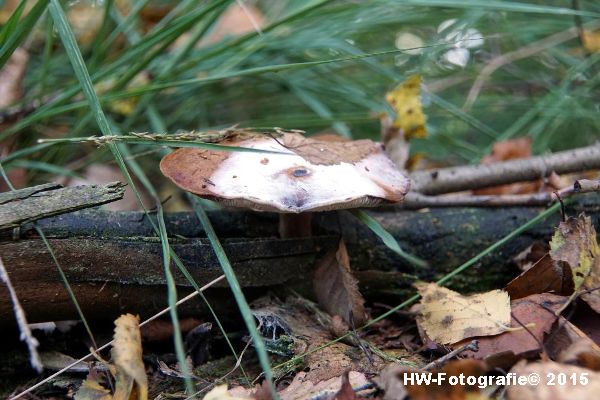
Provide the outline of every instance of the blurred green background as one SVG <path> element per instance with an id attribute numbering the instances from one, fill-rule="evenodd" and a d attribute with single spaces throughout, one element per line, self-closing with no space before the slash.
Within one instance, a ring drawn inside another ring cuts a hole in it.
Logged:
<path id="1" fill-rule="evenodd" d="M 412 0 L 406 1 L 260 0 L 151 1 L 145 0 L 64 1 L 62 3 L 114 133 L 143 132 L 173 133 L 182 130 L 202 130 L 232 126 L 297 128 L 311 134 L 328 130 L 356 138 L 379 138 L 379 114 L 393 112 L 385 100 L 385 93 L 414 73 L 423 76 L 422 98 L 429 136 L 412 142 L 411 152 L 423 152 L 428 159 L 451 163 L 478 163 L 495 142 L 518 136 L 531 136 L 534 154 L 586 145 L 598 140 L 600 94 L 598 90 L 600 50 L 600 2 L 594 1 Z M 88 144 L 39 148 L 38 138 L 93 135 L 101 133 L 83 96 L 58 34 L 42 1 L 2 1 L 1 61 L 5 64 L 16 39 L 29 54 L 21 95 L 13 105 L 20 107 L 37 104 L 33 111 L 0 126 L 4 167 L 9 171 L 19 168 L 26 170 L 28 184 L 46 181 L 60 175 L 80 175 L 91 165 L 112 160 L 108 150 Z M 129 146 L 132 153 L 148 172 L 156 170 L 158 151 L 146 146 Z"/>

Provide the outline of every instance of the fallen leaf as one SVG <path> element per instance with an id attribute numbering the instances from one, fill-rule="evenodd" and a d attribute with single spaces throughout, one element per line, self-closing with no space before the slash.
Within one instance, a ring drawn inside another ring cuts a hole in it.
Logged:
<path id="1" fill-rule="evenodd" d="M 513 367 L 511 371 L 519 376 L 530 376 L 534 374 L 541 378 L 539 385 L 511 385 L 507 386 L 507 396 L 509 400 L 562 400 L 585 399 L 596 399 L 600 390 L 600 373 L 591 371 L 580 367 L 561 364 L 552 361 L 529 363 L 523 361 Z M 558 380 L 559 374 L 567 378 L 563 381 Z M 548 384 L 549 379 L 553 379 L 554 385 Z M 588 381 L 587 384 L 582 380 L 585 375 Z"/>
<path id="2" fill-rule="evenodd" d="M 492 150 L 491 154 L 482 158 L 481 165 L 488 165 L 498 162 L 516 159 L 527 158 L 531 156 L 531 140 L 526 137 L 522 137 L 495 143 Z M 521 182 L 473 190 L 473 194 L 478 195 L 522 194 L 533 193 L 537 192 L 544 182 L 540 179 L 535 182 Z"/>
<path id="3" fill-rule="evenodd" d="M 425 138 L 427 135 L 425 114 L 423 113 L 421 101 L 421 77 L 418 75 L 413 75 L 407 79 L 391 91 L 386 94 L 386 100 L 392 107 L 396 113 L 396 115 L 393 126 L 401 130 L 405 139 L 410 140 L 413 138 Z"/>
<path id="4" fill-rule="evenodd" d="M 278 393 L 282 400 L 307 400 L 313 398 L 318 394 L 322 396 L 328 394 L 333 395 L 339 392 L 343 384 L 342 376 L 334 377 L 327 380 L 319 382 L 316 384 L 310 380 L 305 372 L 299 372 L 294 378 L 289 386 Z M 369 382 L 365 375 L 356 371 L 350 371 L 348 374 L 348 385 L 354 394 L 353 388 L 358 388 L 366 386 Z M 353 399 L 352 397 L 348 398 L 341 397 L 336 399 L 341 400 Z"/>
<path id="5" fill-rule="evenodd" d="M 550 243 L 550 254 L 553 260 L 566 262 L 571 269 L 574 291 L 569 301 L 573 299 L 582 290 L 591 290 L 597 288 L 600 284 L 600 247 L 597 242 L 595 230 L 589 217 L 581 214 L 576 218 L 570 217 L 559 225 Z M 597 289 L 583 294 L 582 297 L 595 311 L 600 312 L 600 293 Z M 563 308 L 569 304 L 566 303 Z"/>
<path id="6" fill-rule="evenodd" d="M 521 252 L 512 258 L 512 260 L 519 268 L 523 273 L 530 268 L 548 253 L 549 249 L 549 245 L 548 242 L 540 241 L 538 240 Z"/>
<path id="7" fill-rule="evenodd" d="M 418 370 L 395 364 L 388 365 L 378 377 L 374 379 L 376 384 L 385 391 L 383 400 L 392 400 L 403 399 L 407 394 L 411 400 L 434 400 L 487 399 L 487 396 L 480 393 L 480 389 L 477 384 L 451 385 L 449 381 L 451 377 L 470 376 L 477 377 L 485 375 L 489 368 L 484 361 L 467 359 L 465 360 L 452 360 L 440 368 L 429 371 Z M 430 379 L 437 377 L 439 373 L 445 373 L 445 380 L 441 383 L 424 380 L 419 383 L 416 380 L 417 375 L 423 378 L 428 374 Z M 410 376 L 414 377 L 415 381 L 409 382 Z"/>
<path id="8" fill-rule="evenodd" d="M 236 395 L 231 395 L 226 384 L 217 386 L 211 390 L 204 396 L 203 400 L 247 400 L 253 398 L 248 396 L 240 397 Z M 244 392 L 247 393 L 247 391 Z"/>
<path id="9" fill-rule="evenodd" d="M 77 391 L 74 397 L 75 400 L 113 400 L 113 397 L 109 389 L 106 388 L 100 383 L 101 377 L 99 374 L 92 369 Z"/>
<path id="10" fill-rule="evenodd" d="M 506 368 L 514 364 L 519 358 L 527 358 L 536 356 L 541 352 L 545 334 L 549 332 L 557 317 L 554 312 L 566 302 L 566 297 L 546 293 L 538 294 L 515 300 L 511 302 L 511 317 L 510 330 L 497 335 L 478 338 L 479 346 L 478 352 L 466 351 L 460 354 L 466 357 L 485 360 L 490 367 Z M 453 348 L 458 348 L 464 345 L 469 341 L 462 341 L 452 345 Z"/>
<path id="11" fill-rule="evenodd" d="M 561 363 L 575 365 L 597 371 L 600 371 L 600 347 L 582 331 L 576 326 L 561 316 L 557 325 L 559 327 L 552 332 L 545 344 L 547 350 L 551 358 Z"/>
<path id="12" fill-rule="evenodd" d="M 142 356 L 141 336 L 139 328 L 139 318 L 130 314 L 124 314 L 115 321 L 115 328 L 113 345 L 111 353 L 116 370 L 115 385 L 115 392 L 114 396 L 115 400 L 120 399 L 129 399 L 130 393 L 132 389 L 132 381 L 137 384 L 138 396 L 139 400 L 146 400 L 148 396 L 148 383 Z"/>
<path id="13" fill-rule="evenodd" d="M 422 327 L 429 338 L 435 342 L 441 344 L 454 343 L 466 338 L 498 334 L 505 330 L 510 322 L 510 299 L 506 292 L 499 290 L 468 296 L 464 296 L 456 292 L 433 283 L 421 283 L 416 286 L 422 298 L 420 305 L 420 313 L 416 322 Z"/>
<path id="14" fill-rule="evenodd" d="M 347 250 L 343 240 L 340 240 L 338 249 L 330 249 L 322 258 L 317 261 L 314 274 L 314 289 L 318 300 L 322 307 L 331 315 L 341 317 L 346 324 L 351 325 L 360 326 L 366 322 L 368 318 L 364 307 L 364 299 L 359 291 L 357 282 L 351 272 Z"/>
<path id="15" fill-rule="evenodd" d="M 559 295 L 568 296 L 572 294 L 574 289 L 572 277 L 570 268 L 563 262 L 553 260 L 548 253 L 524 272 L 508 283 L 505 289 L 512 300 L 526 297 L 530 295 L 542 293 L 551 293 Z"/>
<path id="16" fill-rule="evenodd" d="M 600 52 L 600 31 L 594 31 L 584 30 L 582 37 L 583 46 L 587 51 L 592 53 L 596 52 Z"/>

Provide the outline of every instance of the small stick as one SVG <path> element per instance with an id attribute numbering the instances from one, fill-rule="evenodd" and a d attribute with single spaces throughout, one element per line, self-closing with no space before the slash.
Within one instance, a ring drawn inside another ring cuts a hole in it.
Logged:
<path id="1" fill-rule="evenodd" d="M 19 327 L 20 333 L 21 331 L 20 339 L 26 343 L 30 354 L 30 365 L 40 374 L 43 370 L 43 366 L 37 350 L 39 343 L 36 338 L 32 334 L 28 325 L 25 313 L 21 306 L 13 286 L 12 285 L 9 277 L 1 258 L 0 259 L 0 279 L 5 283 L 12 301 L 15 318 Z"/>
<path id="2" fill-rule="evenodd" d="M 465 345 L 452 351 L 436 360 L 426 365 L 422 370 L 428 370 L 440 367 L 448 361 L 453 358 L 465 351 L 469 351 L 468 350 L 476 352 L 478 351 L 478 340 L 473 340 Z"/>
<path id="3" fill-rule="evenodd" d="M 555 192 L 548 192 L 517 195 L 460 195 L 430 196 L 414 192 L 409 192 L 401 206 L 402 208 L 411 209 L 415 209 L 429 207 L 495 207 L 518 206 L 546 206 L 557 200 L 564 199 L 580 193 L 600 192 L 600 180 L 591 180 L 584 179 L 577 180 L 570 186 Z"/>

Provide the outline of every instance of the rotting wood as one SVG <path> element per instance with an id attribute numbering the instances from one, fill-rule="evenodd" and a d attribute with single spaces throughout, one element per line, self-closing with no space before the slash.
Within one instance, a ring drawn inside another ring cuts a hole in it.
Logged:
<path id="1" fill-rule="evenodd" d="M 119 182 L 113 182 L 103 185 L 86 185 L 63 188 L 60 184 L 45 184 L 4 193 L 0 193 L 0 230 L 17 227 L 24 223 L 35 221 L 39 219 L 53 216 L 99 205 L 122 199 L 124 195 L 124 186 Z"/>
<path id="2" fill-rule="evenodd" d="M 412 285 L 417 280 L 436 280 L 539 213 L 542 207 L 509 207 L 502 209 L 476 208 L 438 208 L 417 212 L 390 208 L 368 210 L 396 239 L 405 250 L 429 261 L 430 268 L 415 268 L 391 251 L 367 228 L 348 212 L 319 213 L 314 220 L 314 237 L 306 239 L 277 239 L 277 214 L 239 211 L 211 211 L 209 215 L 248 297 L 252 298 L 270 291 L 293 289 L 305 294 L 310 293 L 310 273 L 319 254 L 337 243 L 341 233 L 347 245 L 352 266 L 366 300 L 396 304 L 414 293 Z M 162 266 L 160 242 L 143 213 L 135 212 L 112 213 L 95 210 L 85 210 L 39 221 L 72 285 L 82 307 L 93 318 L 113 318 L 126 311 L 148 316 L 167 305 Z M 77 317 L 46 248 L 30 223 L 20 228 L 20 238 L 13 239 L 10 231 L 0 233 L 0 250 L 16 290 L 30 321 L 54 320 Z M 557 214 L 512 241 L 454 279 L 451 286 L 462 292 L 481 291 L 502 285 L 519 273 L 509 259 L 536 240 L 549 240 L 560 218 Z M 222 273 L 219 265 L 194 213 L 166 214 L 166 225 L 174 249 L 200 286 Z M 592 193 L 580 197 L 566 211 L 572 216 L 584 211 L 591 216 L 596 227 L 600 229 L 600 194 Z M 229 290 L 222 281 L 218 288 L 208 290 L 207 295 L 224 318 L 234 317 L 236 308 Z M 203 315 L 207 312 L 201 301 L 197 299 L 181 309 L 182 315 Z M 9 299 L 0 292 L 0 322 L 12 319 Z M 180 296 L 190 292 L 190 285 L 173 265 Z"/>

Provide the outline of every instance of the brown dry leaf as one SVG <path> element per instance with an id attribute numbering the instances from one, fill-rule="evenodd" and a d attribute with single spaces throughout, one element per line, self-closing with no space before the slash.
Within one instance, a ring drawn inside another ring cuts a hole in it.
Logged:
<path id="1" fill-rule="evenodd" d="M 341 376 L 331 378 L 325 381 L 322 381 L 315 384 L 310 380 L 305 372 L 299 372 L 288 387 L 278 393 L 282 400 L 305 400 L 313 398 L 317 394 L 339 394 L 341 388 L 343 384 L 343 380 Z M 367 385 L 369 382 L 365 375 L 356 371 L 350 371 L 348 374 L 348 380 L 350 389 L 354 395 L 353 387 L 357 388 Z M 336 399 L 343 400 L 354 399 L 354 397 L 333 397 Z"/>
<path id="2" fill-rule="evenodd" d="M 317 263 L 314 274 L 314 289 L 318 300 L 322 307 L 332 316 L 338 315 L 349 325 L 354 325 L 359 326 L 365 323 L 368 319 L 364 306 L 364 299 L 359 291 L 357 283 L 351 272 L 347 250 L 343 240 L 340 240 L 338 249 L 332 249 L 325 254 Z"/>
<path id="3" fill-rule="evenodd" d="M 581 214 L 576 218 L 570 217 L 565 221 L 560 223 L 550 243 L 550 254 L 553 260 L 566 262 L 571 269 L 574 288 L 574 292 L 570 300 L 576 296 L 582 290 L 590 290 L 596 288 L 600 285 L 600 247 L 597 242 L 595 230 L 591 222 L 591 219 L 583 214 Z M 595 290 L 584 294 L 581 297 L 595 310 L 600 313 L 600 292 Z"/>
<path id="4" fill-rule="evenodd" d="M 422 298 L 419 316 L 416 321 L 425 331 L 428 337 L 436 343 L 445 344 L 455 343 L 463 339 L 478 336 L 494 335 L 503 332 L 510 323 L 510 299 L 506 292 L 499 290 L 468 296 L 464 296 L 456 292 L 433 283 L 421 283 L 416 286 Z"/>
<path id="5" fill-rule="evenodd" d="M 555 311 L 565 303 L 566 297 L 546 293 L 538 294 L 515 300 L 511 302 L 512 313 L 511 330 L 497 335 L 478 338 L 479 342 L 479 352 L 466 351 L 461 354 L 467 357 L 485 360 L 490 367 L 499 367 L 504 368 L 509 367 L 519 359 L 536 356 L 541 352 L 545 334 L 549 332 L 556 319 Z M 458 348 L 464 345 L 469 341 L 456 342 L 452 347 Z"/>
<path id="6" fill-rule="evenodd" d="M 505 141 L 501 141 L 494 144 L 491 154 L 485 157 L 481 160 L 481 164 L 487 165 L 502 161 L 531 157 L 531 140 L 526 137 L 522 137 Z M 541 179 L 535 182 L 514 183 L 487 188 L 477 189 L 472 192 L 476 195 L 491 195 L 514 194 L 524 194 L 537 192 L 542 185 L 543 181 Z"/>
<path id="7" fill-rule="evenodd" d="M 558 322 L 558 327 L 549 337 L 545 344 L 547 350 L 551 358 L 561 363 L 575 365 L 596 371 L 600 371 L 600 347 L 589 337 L 577 327 L 561 316 Z"/>
<path id="8" fill-rule="evenodd" d="M 508 283 L 505 289 L 512 300 L 526 297 L 530 295 L 542 293 L 551 293 L 559 295 L 568 296 L 572 294 L 574 289 L 572 277 L 570 268 L 566 267 L 565 263 L 553 260 L 548 253 L 524 272 Z"/>
<path id="9" fill-rule="evenodd" d="M 509 400 L 552 400 L 597 399 L 600 392 L 600 373 L 575 366 L 571 366 L 549 361 L 545 362 L 527 363 L 523 361 L 513 367 L 511 371 L 519 376 L 530 376 L 530 374 L 537 374 L 541 379 L 539 385 L 513 385 L 507 386 L 507 396 Z M 563 384 L 559 384 L 557 376 L 564 373 L 567 378 Z M 555 376 L 554 385 L 548 385 L 549 374 Z M 588 380 L 587 385 L 581 380 L 584 375 Z M 575 383 L 571 378 L 575 377 Z"/>
<path id="10" fill-rule="evenodd" d="M 431 371 L 418 370 L 395 364 L 388 365 L 374 381 L 379 387 L 385 391 L 383 400 L 390 400 L 403 399 L 408 394 L 411 400 L 434 400 L 487 399 L 487 397 L 480 393 L 480 389 L 475 385 L 450 385 L 448 382 L 451 376 L 471 376 L 478 377 L 486 374 L 488 370 L 486 363 L 478 360 L 452 360 L 442 367 Z M 428 374 L 432 374 L 432 377 L 436 377 L 438 373 L 446 373 L 446 380 L 443 384 L 430 383 L 416 384 L 418 383 L 404 385 L 405 375 L 410 373 Z"/>
<path id="11" fill-rule="evenodd" d="M 548 253 L 549 249 L 549 244 L 546 242 L 537 240 L 531 245 L 512 258 L 512 260 L 519 268 L 523 272 L 529 269 L 543 257 Z"/>
<path id="12" fill-rule="evenodd" d="M 148 398 L 148 383 L 142 356 L 141 336 L 139 326 L 139 318 L 130 314 L 124 314 L 115 321 L 114 341 L 111 353 L 116 370 L 116 379 L 114 399 L 116 400 L 129 398 L 133 382 L 137 383 L 138 399 L 145 400 Z"/>

